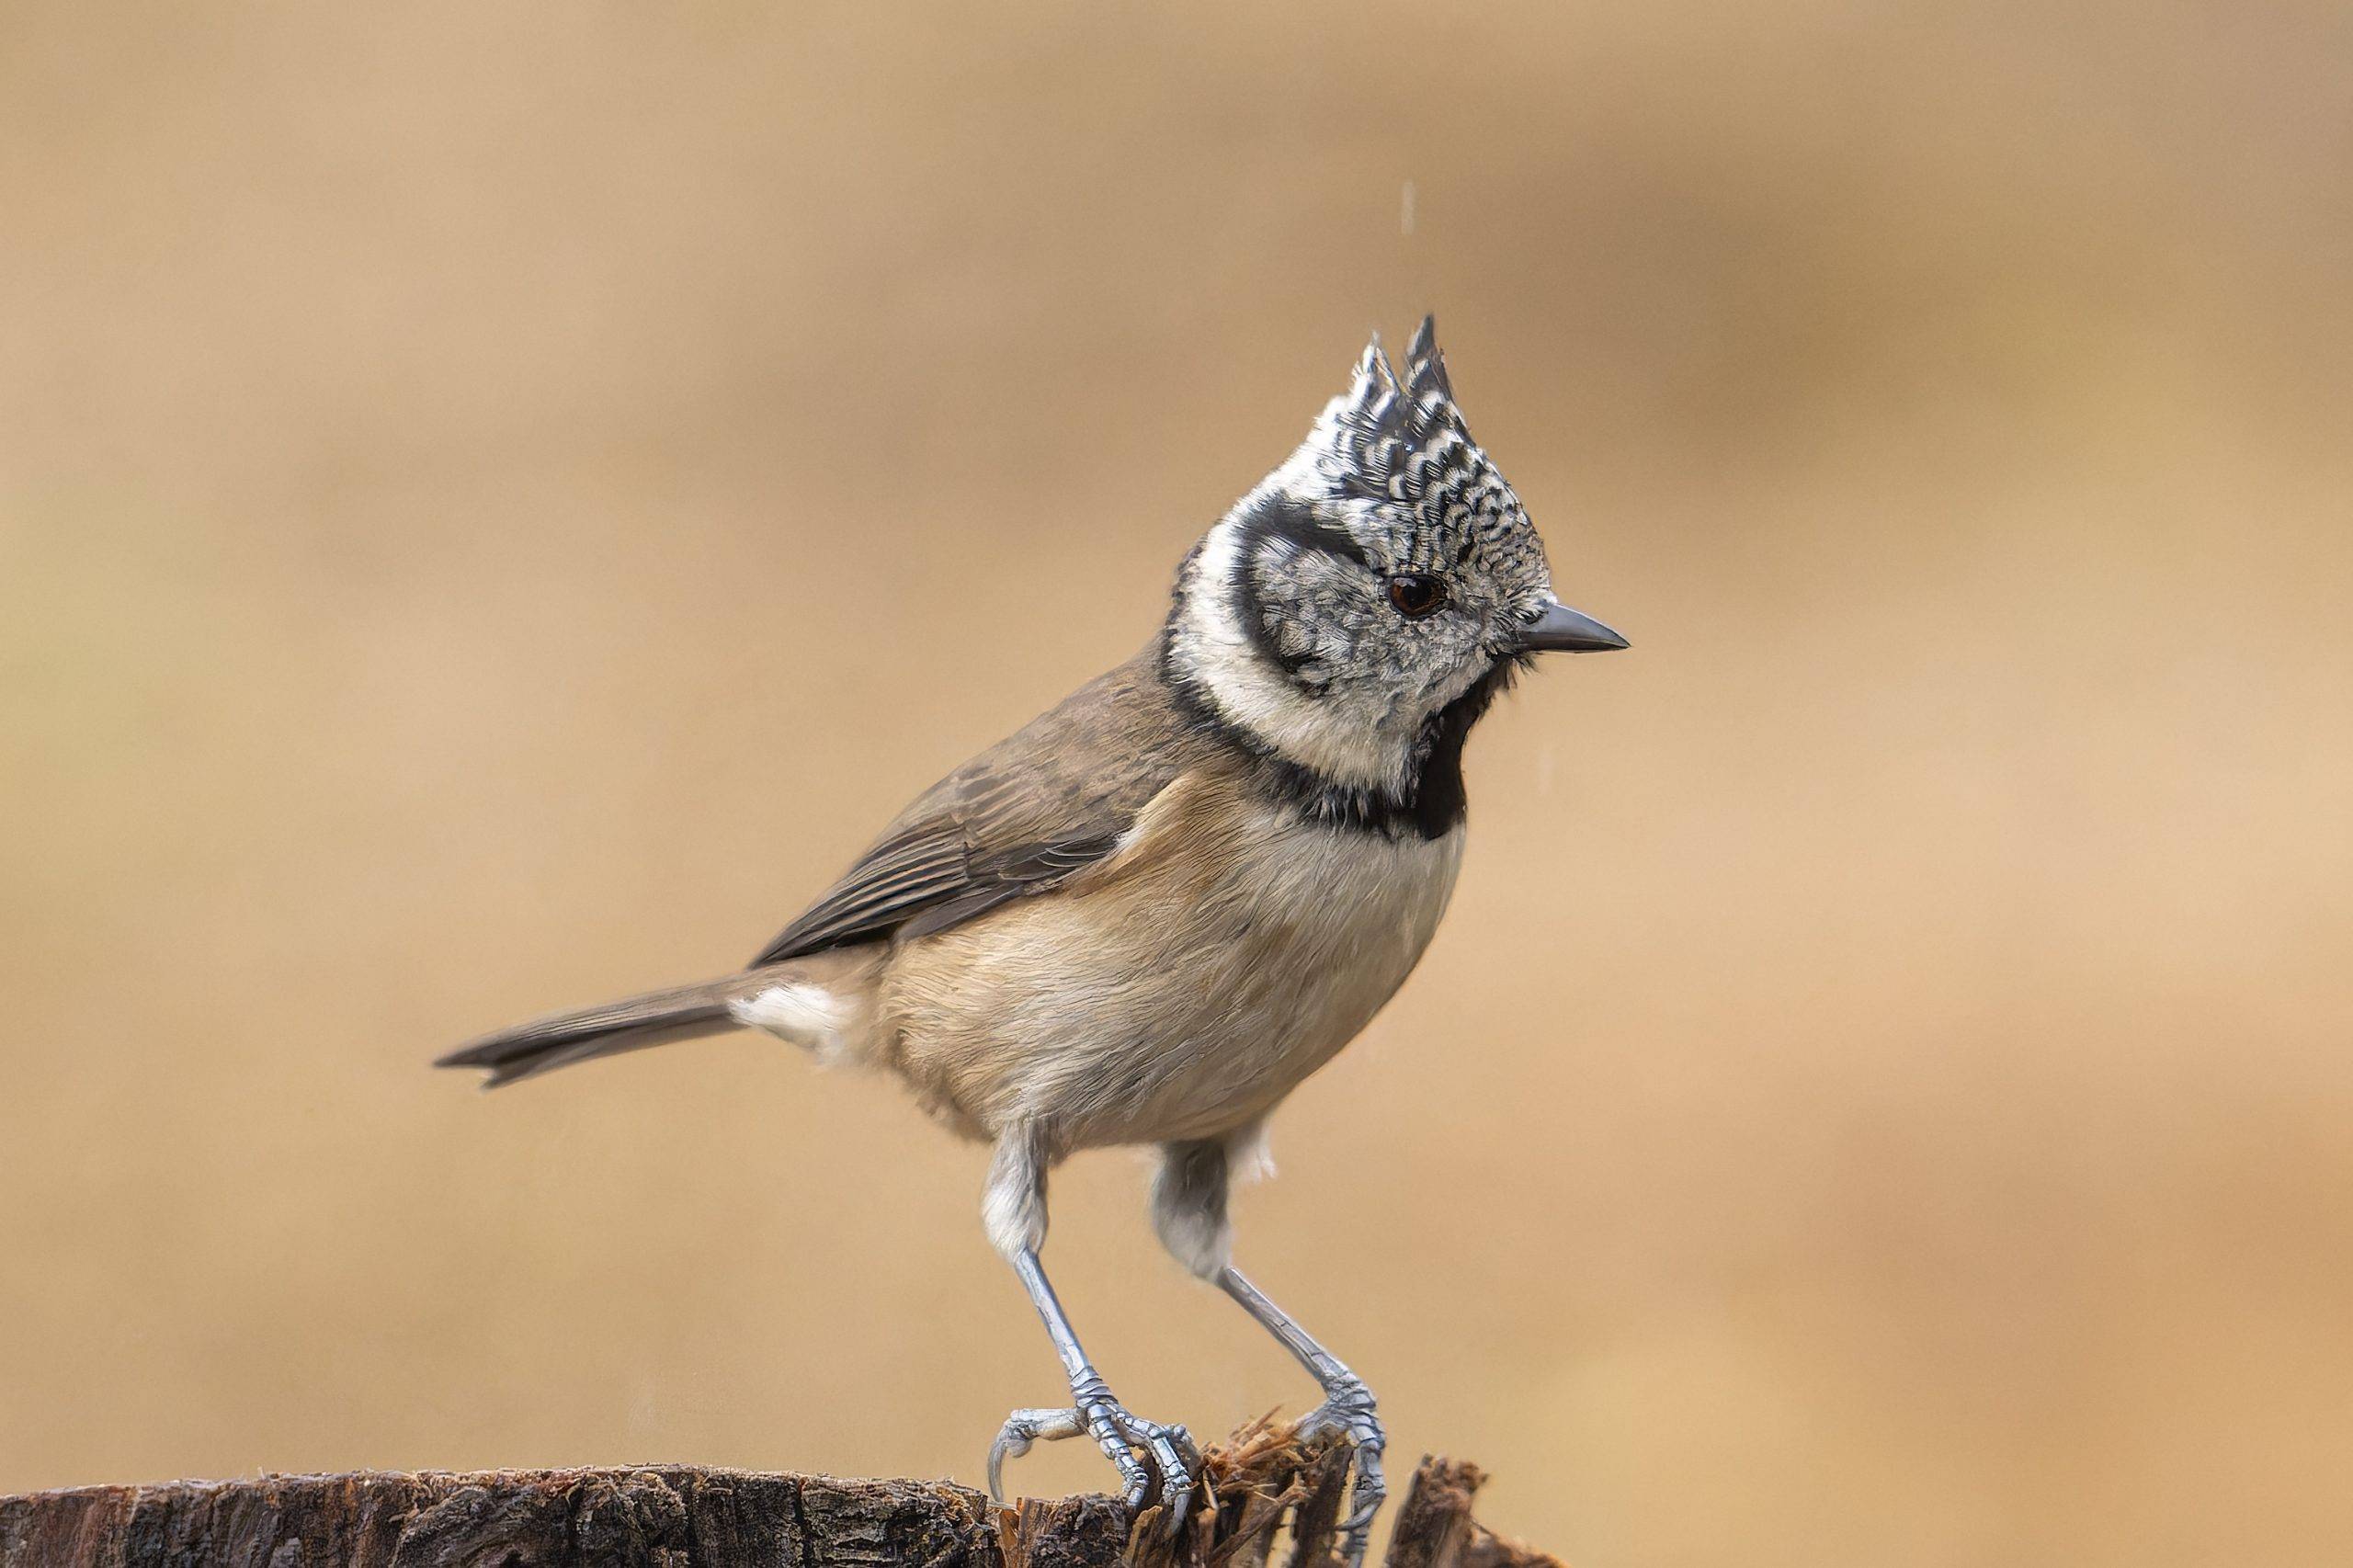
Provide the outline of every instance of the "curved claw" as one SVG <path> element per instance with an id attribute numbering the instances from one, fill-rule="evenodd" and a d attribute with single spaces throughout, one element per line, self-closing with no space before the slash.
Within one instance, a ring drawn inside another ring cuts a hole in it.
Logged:
<path id="1" fill-rule="evenodd" d="M 1020 1409 L 1010 1413 L 992 1444 L 987 1467 L 991 1500 L 1003 1506 L 1002 1467 L 1006 1457 L 1019 1458 L 1029 1452 L 1034 1441 L 1041 1437 L 1050 1440 L 1076 1436 L 1086 1428 L 1076 1409 Z"/>
<path id="2" fill-rule="evenodd" d="M 1026 1454 L 1035 1441 L 1091 1435 L 1121 1475 L 1125 1503 L 1133 1511 L 1154 1500 L 1169 1510 L 1173 1528 L 1182 1528 L 1203 1459 L 1184 1426 L 1160 1424 L 1136 1415 L 1111 1400 L 1099 1398 L 1068 1409 L 1019 1409 L 1010 1414 L 992 1444 L 987 1466 L 991 1499 L 1003 1506 L 1003 1460 Z M 1139 1447 L 1151 1456 L 1150 1467 L 1135 1455 Z M 1153 1482 L 1155 1469 L 1160 1481 L 1155 1498 Z"/>

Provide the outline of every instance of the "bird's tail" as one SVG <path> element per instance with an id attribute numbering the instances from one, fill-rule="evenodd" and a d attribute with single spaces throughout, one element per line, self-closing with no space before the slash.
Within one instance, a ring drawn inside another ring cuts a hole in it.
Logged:
<path id="1" fill-rule="evenodd" d="M 739 973 L 714 981 L 653 992 L 592 1007 L 553 1014 L 479 1039 L 437 1060 L 436 1066 L 487 1070 L 483 1088 L 494 1087 L 595 1058 L 719 1032 L 738 1027 L 730 1011 L 730 1002 L 757 983 L 755 978 Z"/>

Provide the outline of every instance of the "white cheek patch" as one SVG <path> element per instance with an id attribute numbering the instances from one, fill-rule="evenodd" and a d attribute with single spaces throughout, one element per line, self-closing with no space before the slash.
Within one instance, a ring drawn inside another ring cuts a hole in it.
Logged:
<path id="1" fill-rule="evenodd" d="M 1411 735 L 1392 734 L 1386 706 L 1362 708 L 1339 690 L 1312 698 L 1264 657 L 1242 625 L 1225 587 L 1236 570 L 1243 533 L 1231 517 L 1210 531 L 1188 574 L 1184 606 L 1176 629 L 1176 649 L 1185 672 L 1199 682 L 1222 716 L 1290 760 L 1343 782 L 1374 790 L 1393 789 L 1403 779 L 1409 758 Z"/>
<path id="2" fill-rule="evenodd" d="M 828 1065 L 849 1053 L 848 1031 L 858 1013 L 854 1003 L 817 985 L 806 983 L 787 983 L 768 987 L 748 997 L 734 999 L 728 1007 L 736 1023 L 772 1034 L 813 1051 Z"/>

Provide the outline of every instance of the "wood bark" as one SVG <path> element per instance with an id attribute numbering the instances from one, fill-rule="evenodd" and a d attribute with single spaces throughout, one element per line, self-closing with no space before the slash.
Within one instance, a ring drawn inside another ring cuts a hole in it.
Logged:
<path id="1" fill-rule="evenodd" d="M 1259 1425 L 1209 1451 L 1205 1501 L 1180 1533 L 1156 1506 L 1134 1515 L 1111 1497 L 1082 1496 L 996 1508 L 977 1492 L 943 1481 L 854 1480 L 673 1466 L 577 1470 L 270 1476 L 245 1481 L 95 1487 L 0 1498 L 0 1568 L 1323 1568 L 1334 1561 L 1332 1534 L 1347 1488 L 1347 1453 Z M 1500 1539 L 1475 1523 L 1470 1507 L 1483 1476 L 1474 1466 L 1426 1458 L 1397 1505 L 1387 1562 L 1395 1568 L 1560 1568 L 1556 1559 Z"/>

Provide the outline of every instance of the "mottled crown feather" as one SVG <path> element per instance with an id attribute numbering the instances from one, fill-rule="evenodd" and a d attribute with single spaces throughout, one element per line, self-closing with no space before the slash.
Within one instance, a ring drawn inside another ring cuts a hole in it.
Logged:
<path id="1" fill-rule="evenodd" d="M 1448 538 L 1457 549 L 1469 549 L 1474 537 L 1526 525 L 1518 498 L 1470 433 L 1454 396 L 1443 355 L 1435 343 L 1433 319 L 1426 315 L 1408 345 L 1404 376 L 1392 367 L 1376 333 L 1357 364 L 1349 389 L 1326 405 L 1301 453 L 1313 473 L 1337 498 L 1406 506 L 1433 540 Z"/>
<path id="2" fill-rule="evenodd" d="M 1376 332 L 1358 360 L 1348 391 L 1328 406 L 1318 425 L 1324 470 L 1346 492 L 1372 499 L 1409 499 L 1404 487 L 1414 481 L 1415 458 L 1433 455 L 1454 439 L 1468 444 L 1468 430 L 1454 400 L 1442 356 L 1435 347 L 1433 320 L 1426 316 L 1408 347 L 1406 373 L 1402 379 L 1392 366 Z"/>

